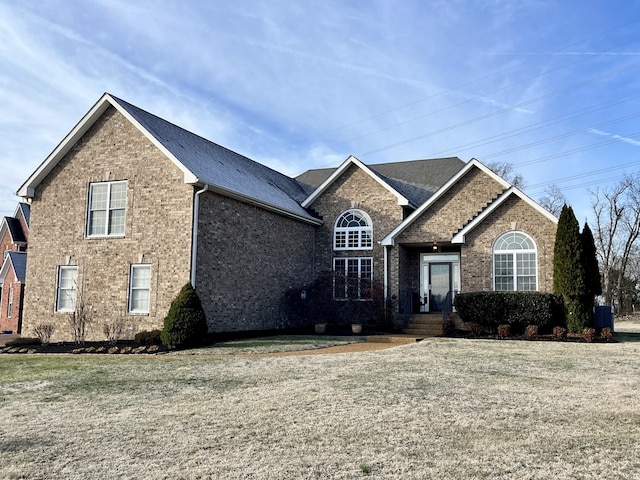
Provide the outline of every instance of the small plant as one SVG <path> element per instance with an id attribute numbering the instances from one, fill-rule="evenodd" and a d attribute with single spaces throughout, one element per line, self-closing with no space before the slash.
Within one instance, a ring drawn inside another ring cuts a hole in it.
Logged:
<path id="1" fill-rule="evenodd" d="M 167 315 L 164 320 L 164 327 L 161 333 L 162 343 L 169 348 L 184 348 L 197 345 L 205 338 L 208 328 L 205 315 L 199 297 L 189 282 L 181 290 L 177 297 L 172 301 Z"/>
<path id="2" fill-rule="evenodd" d="M 567 329 L 563 327 L 557 326 L 553 328 L 553 339 L 557 341 L 566 341 L 567 337 Z"/>
<path id="3" fill-rule="evenodd" d="M 502 325 L 498 325 L 498 330 L 497 328 L 498 334 L 498 339 L 504 339 L 509 337 L 510 333 L 510 326 L 506 324 L 500 324 Z"/>
<path id="4" fill-rule="evenodd" d="M 34 332 L 37 337 L 40 341 L 42 345 L 48 345 L 55 329 L 55 325 L 50 323 L 42 323 L 34 326 Z"/>
<path id="5" fill-rule="evenodd" d="M 69 325 L 72 331 L 72 336 L 76 344 L 80 345 L 84 345 L 88 328 L 93 322 L 93 308 L 91 305 L 87 305 L 84 292 L 79 290 L 77 294 L 75 309 L 69 317 Z"/>
<path id="6" fill-rule="evenodd" d="M 538 325 L 528 325 L 525 330 L 525 338 L 529 340 L 534 340 L 538 337 L 539 331 L 539 329 Z"/>
<path id="7" fill-rule="evenodd" d="M 370 474 L 372 471 L 371 467 L 365 464 L 361 464 L 360 467 L 362 473 L 366 475 Z"/>
<path id="8" fill-rule="evenodd" d="M 609 342 L 613 341 L 613 334 L 612 329 L 608 327 L 603 327 L 600 333 L 600 335 L 601 339 L 605 341 Z"/>
<path id="9" fill-rule="evenodd" d="M 589 328 L 584 328 L 582 335 L 583 338 L 586 342 L 591 343 L 594 341 L 596 335 L 596 331 L 594 328 L 588 327 Z"/>
<path id="10" fill-rule="evenodd" d="M 119 316 L 118 318 L 109 322 L 105 322 L 103 326 L 103 332 L 107 339 L 110 344 L 116 344 L 121 338 L 124 332 L 125 326 L 125 322 L 123 317 Z"/>
<path id="11" fill-rule="evenodd" d="M 470 329 L 473 336 L 478 336 L 482 335 L 483 331 L 483 327 L 479 324 L 477 323 L 471 323 Z"/>
<path id="12" fill-rule="evenodd" d="M 156 329 L 156 330 L 147 331 L 143 331 L 139 332 L 135 335 L 134 340 L 137 344 L 142 345 L 161 345 L 162 343 L 161 334 L 161 330 Z"/>

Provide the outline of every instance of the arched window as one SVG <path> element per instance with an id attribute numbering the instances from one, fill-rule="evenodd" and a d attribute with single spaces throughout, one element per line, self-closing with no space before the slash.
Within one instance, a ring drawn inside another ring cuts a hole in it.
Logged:
<path id="1" fill-rule="evenodd" d="M 372 236 L 372 223 L 370 217 L 364 212 L 360 210 L 352 209 L 346 211 L 339 216 L 335 224 L 334 231 L 334 250 L 369 250 L 373 248 Z"/>
<path id="2" fill-rule="evenodd" d="M 493 251 L 494 265 L 494 290 L 501 291 L 537 291 L 537 252 L 535 244 L 529 236 L 521 232 L 512 231 L 502 235 L 495 243 Z"/>

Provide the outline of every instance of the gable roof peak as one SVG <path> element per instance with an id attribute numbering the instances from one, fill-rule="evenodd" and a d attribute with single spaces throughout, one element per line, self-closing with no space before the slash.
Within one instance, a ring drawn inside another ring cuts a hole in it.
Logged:
<path id="1" fill-rule="evenodd" d="M 209 189 L 223 195 L 301 220 L 315 224 L 322 223 L 299 205 L 306 196 L 300 184 L 293 179 L 270 168 L 197 135 L 106 92 L 19 189 L 17 195 L 31 199 L 35 193 L 35 189 L 72 147 L 103 114 L 112 106 L 123 116 L 183 173 L 184 183 L 196 186 L 209 185 Z"/>

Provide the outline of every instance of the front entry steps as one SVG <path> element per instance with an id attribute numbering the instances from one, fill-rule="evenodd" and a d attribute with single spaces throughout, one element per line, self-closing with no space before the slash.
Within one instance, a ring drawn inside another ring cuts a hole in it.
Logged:
<path id="1" fill-rule="evenodd" d="M 443 332 L 443 314 L 441 313 L 426 313 L 412 314 L 409 319 L 403 331 L 404 334 L 419 336 L 423 338 L 440 336 Z"/>

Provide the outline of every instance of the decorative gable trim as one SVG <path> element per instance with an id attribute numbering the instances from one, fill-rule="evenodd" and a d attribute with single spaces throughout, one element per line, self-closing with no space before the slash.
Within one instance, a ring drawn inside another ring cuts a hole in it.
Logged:
<path id="1" fill-rule="evenodd" d="M 398 200 L 398 205 L 404 206 L 411 205 L 410 201 L 376 174 L 376 173 L 354 156 L 349 156 L 309 197 L 301 204 L 304 209 L 308 207 L 352 165 L 357 166 L 370 176 L 374 180 L 395 196 Z"/>
<path id="2" fill-rule="evenodd" d="M 482 222 L 511 196 L 515 195 L 524 201 L 530 206 L 554 223 L 558 224 L 558 218 L 546 210 L 521 191 L 515 187 L 512 187 L 507 190 L 488 206 L 479 214 L 474 218 L 457 233 L 452 238 L 451 243 L 456 244 L 464 244 L 466 240 L 466 235 Z"/>
<path id="3" fill-rule="evenodd" d="M 16 195 L 26 198 L 33 198 L 35 194 L 35 189 L 61 160 L 111 105 L 115 108 L 155 146 L 184 173 L 184 183 L 193 184 L 198 182 L 198 178 L 177 159 L 149 132 L 137 121 L 109 94 L 105 93 L 89 111 L 64 138 L 17 191 Z"/>
<path id="4" fill-rule="evenodd" d="M 393 246 L 398 235 L 399 235 L 417 219 L 451 188 L 473 168 L 478 168 L 483 172 L 501 185 L 506 189 L 511 186 L 508 182 L 477 160 L 473 158 L 461 169 L 445 184 L 437 191 L 424 203 L 412 213 L 390 233 L 381 241 L 381 245 L 388 246 Z"/>

